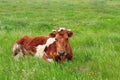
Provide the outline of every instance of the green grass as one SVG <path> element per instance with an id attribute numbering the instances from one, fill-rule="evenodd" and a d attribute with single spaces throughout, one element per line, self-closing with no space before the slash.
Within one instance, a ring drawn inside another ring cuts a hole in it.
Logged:
<path id="1" fill-rule="evenodd" d="M 120 1 L 118 0 L 0 0 L 0 80 L 120 80 Z M 60 26 L 64 26 L 67 28 L 71 28 L 74 33 L 74 37 L 70 39 L 70 43 L 72 47 L 74 56 L 73 55 L 73 60 L 70 62 L 66 62 L 66 61 L 60 64 L 55 63 L 51 64 L 46 62 L 41 59 L 34 57 L 24 57 L 18 60 L 15 60 L 11 54 L 11 49 L 12 45 L 15 41 L 17 39 L 25 35 L 33 36 L 42 35 L 48 35 L 51 30 L 54 29 L 58 28 Z"/>

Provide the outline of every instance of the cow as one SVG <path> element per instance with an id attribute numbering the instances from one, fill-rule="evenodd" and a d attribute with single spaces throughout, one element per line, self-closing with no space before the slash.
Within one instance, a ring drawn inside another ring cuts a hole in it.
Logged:
<path id="1" fill-rule="evenodd" d="M 63 61 L 67 59 L 68 61 L 71 60 L 72 60 L 73 55 L 71 47 L 69 42 L 69 38 L 73 36 L 73 32 L 69 29 L 63 28 L 58 28 L 60 29 L 52 30 L 52 32 L 47 36 L 37 36 L 33 37 L 25 36 L 17 40 L 16 41 L 13 45 L 12 49 L 12 53 L 15 58 L 19 58 L 21 56 L 30 55 L 42 58 L 44 60 L 49 62 L 53 62 L 55 61 L 59 62 Z"/>

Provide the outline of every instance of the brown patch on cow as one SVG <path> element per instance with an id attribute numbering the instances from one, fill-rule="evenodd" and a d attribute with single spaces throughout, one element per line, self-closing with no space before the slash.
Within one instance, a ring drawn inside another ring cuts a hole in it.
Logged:
<path id="1" fill-rule="evenodd" d="M 35 51 L 36 53 L 36 48 L 38 45 L 42 45 L 45 44 L 48 38 L 49 37 L 40 36 L 36 37 L 32 37 L 24 36 L 24 37 L 16 41 L 17 44 L 21 45 L 22 52 L 25 54 L 26 54 L 30 55 L 28 54 L 34 55 Z M 26 52 L 27 50 L 27 54 Z"/>

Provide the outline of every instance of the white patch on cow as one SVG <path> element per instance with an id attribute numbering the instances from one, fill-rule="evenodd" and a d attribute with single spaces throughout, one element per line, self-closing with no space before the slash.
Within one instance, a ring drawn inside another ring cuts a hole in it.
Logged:
<path id="1" fill-rule="evenodd" d="M 51 44 L 55 42 L 55 38 L 49 38 L 46 43 L 47 44 L 42 45 L 38 45 L 36 48 L 36 52 L 35 56 L 40 57 L 42 58 L 45 53 L 44 51 L 45 47 L 47 47 Z"/>
<path id="2" fill-rule="evenodd" d="M 48 47 L 49 45 L 55 42 L 55 38 L 49 38 L 46 43 L 45 45 Z"/>
<path id="3" fill-rule="evenodd" d="M 58 32 L 60 32 L 62 30 L 67 30 L 64 28 L 59 28 Z"/>
<path id="4" fill-rule="evenodd" d="M 56 30 L 52 30 L 52 32 L 56 32 Z"/>
<path id="5" fill-rule="evenodd" d="M 71 29 L 67 29 L 67 31 L 71 31 Z"/>
<path id="6" fill-rule="evenodd" d="M 18 51 L 18 54 L 14 57 L 17 61 L 21 56 L 22 58 L 23 54 L 21 50 L 19 53 Z"/>
<path id="7" fill-rule="evenodd" d="M 20 48 L 20 45 L 16 43 L 13 45 L 13 47 L 12 51 L 14 52 L 16 50 Z"/>
<path id="8" fill-rule="evenodd" d="M 44 45 L 38 45 L 36 49 L 36 53 L 35 56 L 40 57 L 42 58 L 45 52 L 44 51 L 44 50 L 46 46 Z"/>
<path id="9" fill-rule="evenodd" d="M 52 59 L 47 59 L 48 62 L 53 63 L 55 61 Z"/>
<path id="10" fill-rule="evenodd" d="M 13 54 L 16 52 L 17 52 L 17 56 L 16 54 L 14 58 L 17 59 L 18 59 L 23 56 L 22 50 L 20 49 L 20 45 L 16 43 L 13 45 L 13 50 L 12 48 Z"/>

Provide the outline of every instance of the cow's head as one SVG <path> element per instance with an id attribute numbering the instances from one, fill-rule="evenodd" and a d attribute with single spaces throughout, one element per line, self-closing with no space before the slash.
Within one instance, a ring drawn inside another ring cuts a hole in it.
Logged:
<path id="1" fill-rule="evenodd" d="M 73 36 L 73 33 L 70 29 L 60 28 L 56 30 L 53 30 L 49 35 L 50 37 L 54 37 L 56 41 L 55 40 L 56 45 L 57 53 L 58 56 L 62 57 L 66 56 L 70 49 L 69 38 Z"/>

